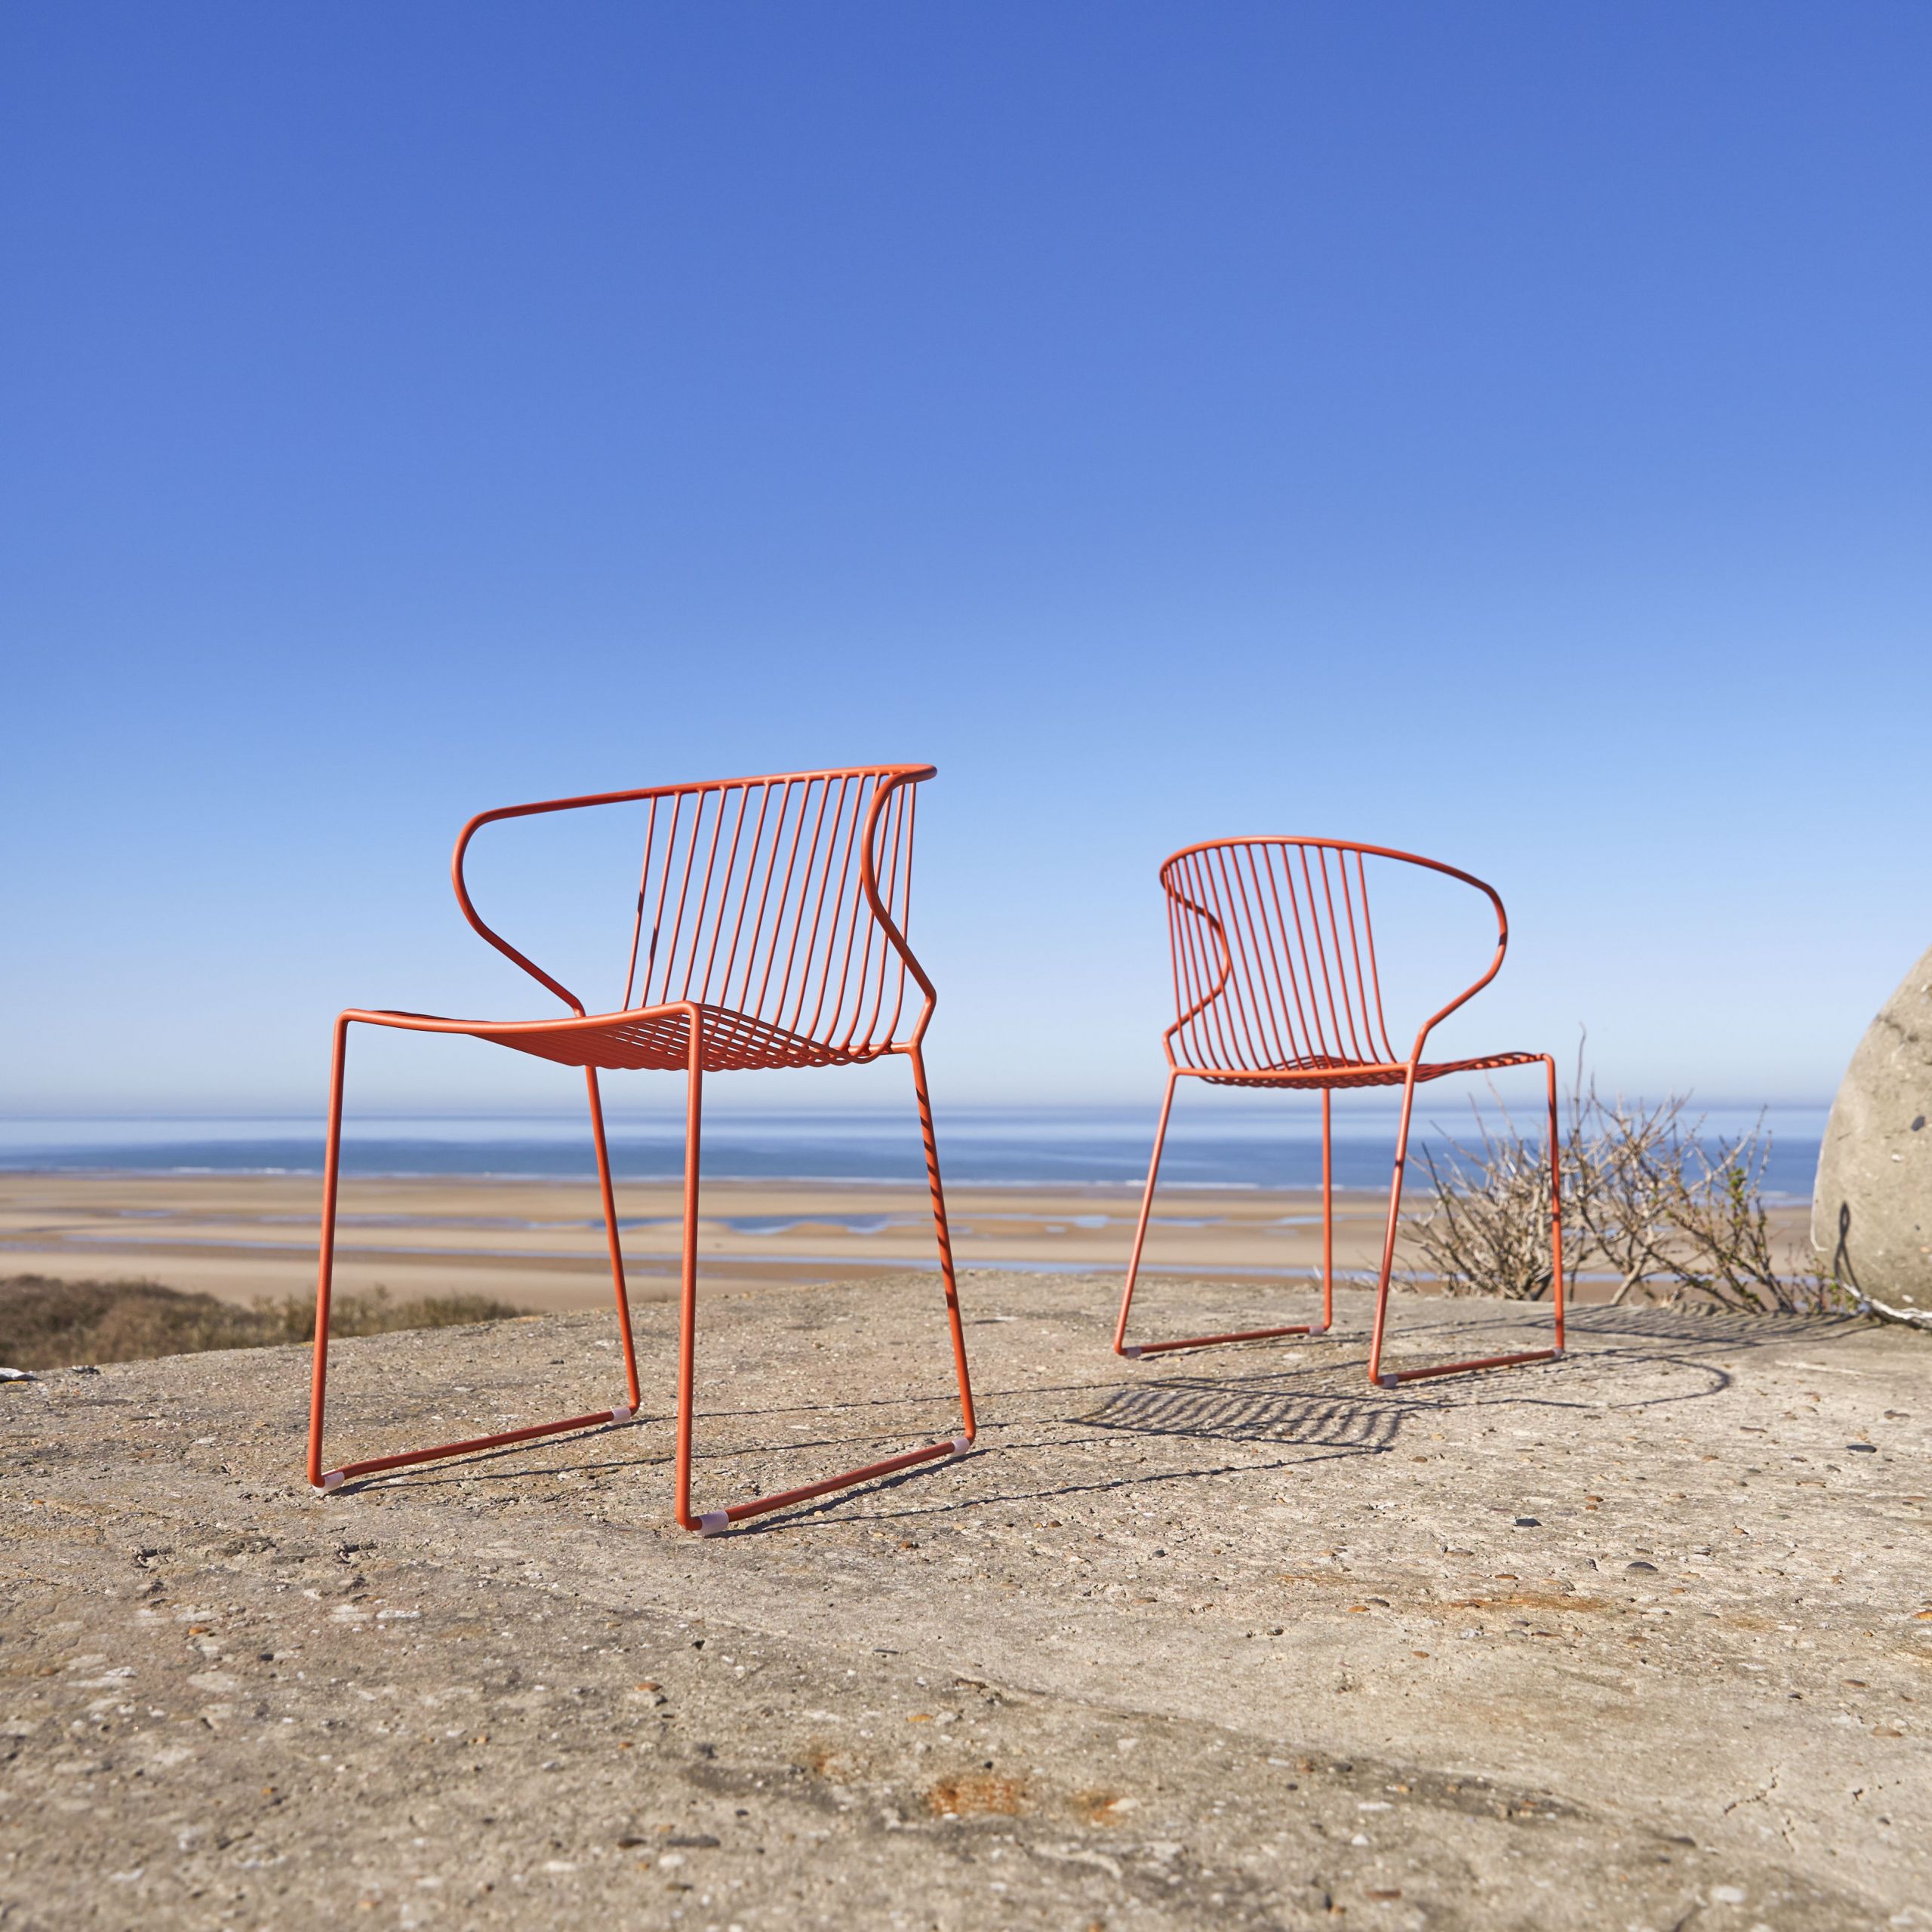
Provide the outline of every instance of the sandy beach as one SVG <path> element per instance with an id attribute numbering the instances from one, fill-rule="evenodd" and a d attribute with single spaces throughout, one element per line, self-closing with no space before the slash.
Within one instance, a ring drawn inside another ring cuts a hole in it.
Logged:
<path id="1" fill-rule="evenodd" d="M 321 1189 L 312 1175 L 15 1173 L 0 1175 L 0 1274 L 39 1273 L 58 1278 L 145 1278 L 243 1303 L 312 1289 Z M 395 1296 L 482 1293 L 543 1311 L 606 1306 L 609 1276 L 595 1189 L 579 1182 L 455 1177 L 355 1178 L 343 1183 L 337 1280 L 349 1290 L 384 1286 Z M 937 1264 L 925 1191 L 903 1184 L 718 1180 L 703 1189 L 703 1279 L 715 1290 L 854 1281 Z M 1321 1260 L 1320 1195 L 1314 1191 L 1180 1186 L 1161 1191 L 1146 1263 L 1152 1272 L 1252 1284 L 1301 1296 Z M 961 1267 L 1055 1273 L 1124 1269 L 1140 1192 L 1124 1186 L 1023 1187 L 960 1185 L 948 1189 L 955 1251 Z M 666 1298 L 676 1289 L 682 1195 L 675 1184 L 632 1183 L 617 1189 L 631 1291 L 641 1302 Z M 1337 1192 L 1337 1271 L 1356 1277 L 1377 1265 L 1386 1198 L 1360 1189 Z M 1793 1205 L 1774 1211 L 1787 1236 L 1801 1236 L 1806 1210 Z M 1601 1298 L 1607 1284 L 1584 1281 L 1580 1299 Z"/>

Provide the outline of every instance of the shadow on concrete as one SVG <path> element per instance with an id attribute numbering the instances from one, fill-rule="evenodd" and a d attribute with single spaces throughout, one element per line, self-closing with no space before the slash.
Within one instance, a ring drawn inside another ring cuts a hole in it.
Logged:
<path id="1" fill-rule="evenodd" d="M 1651 1410 L 1721 1396 L 1734 1378 L 1705 1352 L 1840 1340 L 1869 1327 L 1857 1316 L 1762 1315 L 1648 1306 L 1578 1309 L 1569 1320 L 1573 1340 L 1597 1343 L 1553 1364 L 1454 1377 L 1388 1392 L 1334 1386 L 1360 1375 L 1359 1337 L 1331 1336 L 1316 1356 L 1304 1345 L 1257 1344 L 1201 1352 L 1200 1373 L 1153 1380 L 1058 1383 L 982 1392 L 983 1426 L 974 1459 L 1072 1446 L 1078 1436 L 1038 1437 L 1038 1431 L 1085 1431 L 1089 1444 L 1139 1437 L 1278 1447 L 1299 1453 L 1278 1460 L 1110 1473 L 1090 1481 L 937 1500 L 883 1511 L 875 1506 L 958 1463 L 928 1464 L 740 1527 L 740 1536 L 903 1515 L 940 1514 L 1228 1475 L 1258 1475 L 1312 1460 L 1384 1454 L 1395 1447 L 1405 1420 L 1459 1408 Z M 697 1450 L 697 1466 L 715 1477 L 754 1461 L 783 1459 L 808 1483 L 818 1460 L 860 1460 L 922 1438 L 918 1424 L 869 1419 L 867 1411 L 921 1410 L 943 1417 L 947 1398 L 938 1390 L 829 1403 L 701 1411 L 700 1424 L 798 1417 L 802 1433 Z M 564 1474 L 604 1477 L 664 1470 L 669 1463 L 669 1417 L 647 1414 L 626 1428 L 652 1429 L 652 1447 L 568 1462 L 534 1460 L 531 1444 L 508 1445 L 462 1461 L 346 1485 L 430 1491 L 465 1482 L 514 1483 Z M 1407 1324 L 1391 1345 L 1505 1325 L 1509 1317 L 1487 1306 Z M 1615 1384 L 1625 1374 L 1674 1371 L 1679 1386 L 1641 1388 L 1620 1398 Z M 1534 1321 L 1545 1309 L 1526 1304 L 1522 1318 Z"/>
<path id="2" fill-rule="evenodd" d="M 1408 1409 L 1378 1398 L 1328 1393 L 1252 1389 L 1203 1380 L 1146 1383 L 1116 1389 L 1096 1409 L 1068 1420 L 1076 1425 L 1140 1434 L 1374 1451 L 1392 1447 Z"/>
<path id="3" fill-rule="evenodd" d="M 1852 1315 L 1751 1314 L 1723 1310 L 1684 1309 L 1644 1305 L 1619 1308 L 1587 1308 L 1571 1312 L 1567 1325 L 1573 1334 L 1617 1339 L 1658 1340 L 1729 1347 L 1763 1346 L 1795 1340 L 1827 1342 L 1869 1331 L 1872 1323 Z"/>

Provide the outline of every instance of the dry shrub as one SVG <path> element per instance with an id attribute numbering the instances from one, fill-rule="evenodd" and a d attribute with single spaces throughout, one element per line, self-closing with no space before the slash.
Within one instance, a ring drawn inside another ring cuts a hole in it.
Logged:
<path id="1" fill-rule="evenodd" d="M 1617 1276 L 1613 1305 L 1635 1296 L 1664 1304 L 1694 1303 L 1755 1313 L 1824 1312 L 1851 1309 L 1856 1300 L 1834 1277 L 1802 1266 L 1794 1272 L 1781 1266 L 1761 1188 L 1772 1139 L 1761 1122 L 1736 1139 L 1706 1138 L 1678 1097 L 1647 1108 L 1603 1097 L 1579 1081 L 1561 1147 L 1566 1275 L 1598 1267 Z M 1417 1244 L 1448 1292 L 1538 1300 L 1551 1287 L 1548 1152 L 1542 1138 L 1522 1136 L 1506 1115 L 1500 1131 L 1483 1127 L 1476 1145 L 1454 1143 L 1440 1159 L 1423 1151 L 1435 1198 L 1414 1226 Z"/>
<path id="2" fill-rule="evenodd" d="M 0 1281 L 0 1364 L 31 1369 L 309 1341 L 314 1331 L 314 1305 L 303 1298 L 258 1299 L 248 1308 L 145 1280 L 67 1281 L 29 1274 Z M 392 1302 L 385 1288 L 339 1294 L 332 1303 L 331 1333 L 344 1337 L 515 1318 L 525 1312 L 510 1304 L 479 1296 L 427 1297 Z"/>

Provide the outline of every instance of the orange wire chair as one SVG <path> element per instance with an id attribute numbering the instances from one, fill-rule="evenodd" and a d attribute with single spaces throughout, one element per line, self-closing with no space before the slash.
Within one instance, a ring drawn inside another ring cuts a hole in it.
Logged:
<path id="1" fill-rule="evenodd" d="M 934 775 L 934 767 L 887 764 L 571 797 L 483 812 L 464 826 L 452 854 L 452 881 L 463 912 L 476 932 L 567 1004 L 570 1017 L 530 1021 L 472 1021 L 392 1011 L 346 1010 L 336 1023 L 327 1144 L 307 1466 L 309 1482 L 324 1494 L 355 1477 L 558 1433 L 629 1421 L 639 1407 L 639 1385 L 598 1084 L 600 1069 L 682 1069 L 687 1078 L 683 1246 L 675 1481 L 675 1518 L 682 1527 L 717 1535 L 738 1521 L 969 1449 L 977 1429 L 921 1046 L 937 994 L 906 942 L 917 785 Z M 584 1070 L 626 1380 L 626 1400 L 607 1411 L 323 1469 L 321 1454 L 346 1044 L 355 1023 L 475 1038 Z M 702 1085 L 707 1072 L 858 1064 L 896 1053 L 911 1062 L 964 1426 L 960 1435 L 780 1493 L 694 1515 L 690 1491 L 697 1307 L 697 1251 Z M 475 834 L 495 820 L 629 802 L 646 806 L 643 858 L 622 1008 L 592 1016 L 575 995 L 485 924 L 464 883 L 464 857 Z M 909 977 L 919 1001 L 909 1016 Z"/>
<path id="2" fill-rule="evenodd" d="M 1508 945 L 1507 916 L 1499 895 L 1484 882 L 1446 864 L 1386 848 L 1326 840 L 1273 837 L 1208 841 L 1174 854 L 1160 869 L 1168 912 L 1178 1019 L 1162 1035 L 1170 1069 L 1115 1334 L 1115 1352 L 1130 1358 L 1221 1343 L 1328 1332 L 1334 1318 L 1331 1094 L 1337 1089 L 1401 1086 L 1402 1098 L 1368 1365 L 1373 1386 L 1558 1358 L 1564 1351 L 1564 1284 L 1556 1078 L 1552 1056 L 1520 1052 L 1429 1063 L 1422 1056 L 1432 1031 L 1496 977 Z M 1383 1373 L 1382 1367 L 1386 1314 L 1415 1091 L 1419 1084 L 1450 1075 L 1542 1063 L 1546 1070 L 1551 1161 L 1551 1237 L 1555 1347 Z M 1125 1337 L 1177 1081 L 1185 1076 L 1221 1085 L 1321 1092 L 1322 1106 L 1323 1299 L 1321 1321 L 1129 1346 Z M 1489 898 L 1498 921 L 1496 952 L 1483 975 L 1423 1023 L 1406 1058 L 1398 1057 L 1388 1035 L 1369 907 L 1368 860 L 1423 867 L 1474 888 Z"/>

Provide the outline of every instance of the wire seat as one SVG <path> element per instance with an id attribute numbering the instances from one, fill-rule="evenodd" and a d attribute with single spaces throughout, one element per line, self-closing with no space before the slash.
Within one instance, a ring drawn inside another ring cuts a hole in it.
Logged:
<path id="1" fill-rule="evenodd" d="M 1294 1088 L 1338 1089 L 1401 1085 L 1410 1079 L 1412 1069 L 1405 1063 L 1371 1064 L 1330 1058 L 1318 1059 L 1264 1068 L 1253 1072 L 1183 1068 L 1208 1084 L 1284 1088 Z M 1413 1069 L 1414 1079 L 1420 1084 L 1459 1073 L 1491 1070 L 1539 1063 L 1545 1056 L 1525 1053 L 1507 1053 L 1445 1062 L 1418 1063 Z"/>
<path id="2" fill-rule="evenodd" d="M 678 1071 L 686 1078 L 683 1251 L 677 1385 L 675 1515 L 681 1526 L 713 1535 L 748 1518 L 968 1450 L 977 1427 L 921 1047 L 937 994 L 907 943 L 916 787 L 935 774 L 931 766 L 884 764 L 593 795 L 514 806 L 478 814 L 461 832 L 451 861 L 458 904 L 477 933 L 568 1007 L 568 1014 L 528 1021 L 470 1020 L 398 1010 L 349 1008 L 336 1021 L 325 1166 L 307 1467 L 310 1483 L 325 1494 L 352 1478 L 561 1432 L 630 1421 L 638 1411 L 640 1388 L 598 1075 L 619 1070 Z M 624 1399 L 607 1409 L 479 1438 L 324 1466 L 322 1452 L 347 1041 L 355 1025 L 468 1037 L 584 1071 L 626 1378 Z M 718 1072 L 854 1066 L 896 1054 L 909 1061 L 929 1185 L 963 1428 L 957 1435 L 796 1487 L 697 1514 L 690 1495 L 697 1317 L 697 1238 L 703 1080 Z M 625 804 L 642 813 L 642 856 L 621 1005 L 593 1015 L 571 990 L 489 927 L 478 914 L 465 881 L 465 856 L 477 832 L 496 820 Z"/>
<path id="3" fill-rule="evenodd" d="M 384 1011 L 355 1011 L 353 1017 L 363 1023 L 460 1034 L 567 1066 L 602 1070 L 686 1071 L 694 1017 L 702 1038 L 702 1071 L 706 1072 L 813 1068 L 864 1063 L 894 1049 L 878 1044 L 858 1048 L 808 1038 L 733 1009 L 701 1003 L 595 1015 L 563 1021 L 497 1023 Z"/>

